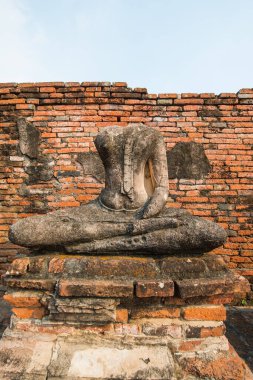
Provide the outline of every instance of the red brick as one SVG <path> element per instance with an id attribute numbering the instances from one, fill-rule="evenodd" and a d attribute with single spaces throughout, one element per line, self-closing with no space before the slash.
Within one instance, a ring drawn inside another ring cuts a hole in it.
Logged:
<path id="1" fill-rule="evenodd" d="M 127 87 L 127 83 L 125 82 L 115 82 L 114 81 L 113 86 L 118 87 Z"/>
<path id="2" fill-rule="evenodd" d="M 55 87 L 49 86 L 45 86 L 47 87 L 40 87 L 40 92 L 44 92 L 49 93 L 55 92 Z"/>
<path id="3" fill-rule="evenodd" d="M 201 338 L 212 337 L 218 337 L 224 335 L 225 331 L 225 326 L 219 326 L 215 327 L 206 327 L 201 328 L 200 336 Z"/>
<path id="4" fill-rule="evenodd" d="M 165 99 L 169 98 L 170 99 L 175 99 L 179 96 L 175 93 L 170 93 L 166 94 L 160 93 L 162 94 L 158 94 L 158 98 Z"/>
<path id="5" fill-rule="evenodd" d="M 1 99 L 0 102 L 0 107 L 1 105 L 5 105 L 18 104 L 25 103 L 25 99 L 19 98 L 15 98 L 17 99 Z"/>
<path id="6" fill-rule="evenodd" d="M 41 307 L 40 299 L 41 297 L 41 293 L 36 292 L 24 291 L 20 291 L 22 292 L 18 292 L 8 293 L 3 296 L 3 299 L 9 303 L 13 306 L 18 307 Z"/>
<path id="7" fill-rule="evenodd" d="M 199 346 L 200 346 L 203 341 L 203 339 L 195 339 L 197 340 L 193 340 L 181 341 L 181 342 L 179 346 L 179 351 L 196 351 L 198 347 Z"/>
<path id="8" fill-rule="evenodd" d="M 128 310 L 126 309 L 117 309 L 116 312 L 116 322 L 123 323 L 127 323 L 128 321 Z"/>
<path id="9" fill-rule="evenodd" d="M 226 319 L 226 309 L 222 306 L 190 306 L 183 309 L 183 318 L 187 320 L 203 320 L 218 321 L 222 321 Z"/>
<path id="10" fill-rule="evenodd" d="M 42 319 L 46 314 L 45 308 L 39 307 L 41 308 L 13 308 L 12 310 L 13 312 L 18 318 L 23 319 L 33 318 L 34 319 Z"/>
<path id="11" fill-rule="evenodd" d="M 64 86 L 64 82 L 37 82 L 36 85 L 40 87 L 60 87 Z"/>
<path id="12" fill-rule="evenodd" d="M 204 100 L 199 98 L 187 98 L 183 99 L 176 99 L 174 100 L 174 104 L 181 105 L 192 105 L 190 104 L 196 105 L 203 104 L 204 102 Z"/>

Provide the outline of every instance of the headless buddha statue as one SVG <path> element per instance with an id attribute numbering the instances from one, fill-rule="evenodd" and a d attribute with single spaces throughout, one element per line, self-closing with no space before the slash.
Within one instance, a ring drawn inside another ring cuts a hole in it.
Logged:
<path id="1" fill-rule="evenodd" d="M 207 252 L 221 245 L 226 239 L 226 232 L 215 223 L 193 216 L 184 210 L 173 209 L 165 207 L 168 191 L 168 176 L 166 152 L 164 141 L 159 132 L 143 125 L 131 126 L 125 127 L 113 127 L 105 128 L 96 137 L 95 144 L 105 169 L 105 186 L 97 199 L 79 207 L 62 209 L 45 215 L 35 216 L 20 220 L 11 227 L 10 234 L 10 240 L 17 244 L 42 250 L 46 248 L 59 252 L 95 254 L 114 253 L 159 254 L 164 255 L 202 253 Z"/>

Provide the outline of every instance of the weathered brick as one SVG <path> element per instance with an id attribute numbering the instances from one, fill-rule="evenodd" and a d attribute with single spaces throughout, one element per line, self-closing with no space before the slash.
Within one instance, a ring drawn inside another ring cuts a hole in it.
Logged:
<path id="1" fill-rule="evenodd" d="M 13 288 L 30 289 L 44 290 L 53 291 L 56 283 L 56 280 L 48 279 L 38 279 L 40 278 L 34 279 L 29 279 L 21 278 L 23 279 L 15 278 L 5 278 L 4 283 L 9 287 Z"/>
<path id="2" fill-rule="evenodd" d="M 159 308 L 161 307 L 153 308 L 147 308 L 142 307 L 144 308 L 138 308 L 132 309 L 131 313 L 131 317 L 132 319 L 151 318 L 179 318 L 181 310 L 180 307 L 167 307 Z"/>
<path id="3" fill-rule="evenodd" d="M 27 258 L 18 258 L 13 261 L 8 272 L 8 274 L 15 275 L 21 275 L 26 273 L 27 272 L 30 261 L 30 259 L 26 257 Z"/>
<path id="4" fill-rule="evenodd" d="M 133 294 L 133 283 L 129 282 L 121 282 L 101 280 L 59 280 L 59 295 L 66 297 L 71 296 L 98 297 L 131 297 Z"/>
<path id="5" fill-rule="evenodd" d="M 146 335 L 155 336 L 169 336 L 172 338 L 176 339 L 180 339 L 182 336 L 182 328 L 180 325 L 172 324 L 161 324 L 157 325 L 150 323 L 145 323 L 142 328 L 142 332 Z"/>
<path id="6" fill-rule="evenodd" d="M 202 338 L 212 337 L 216 337 L 224 335 L 225 331 L 225 325 L 223 324 L 218 325 L 214 326 L 203 326 L 200 321 L 198 325 L 188 325 L 185 331 L 185 337 L 189 339 Z"/>
<path id="7" fill-rule="evenodd" d="M 194 340 L 190 340 L 182 341 L 181 342 L 179 346 L 179 351 L 196 351 L 198 347 L 199 346 L 200 346 L 203 341 L 203 339 L 198 339 Z"/>
<path id="8" fill-rule="evenodd" d="M 114 330 L 116 334 L 121 335 L 136 335 L 140 334 L 141 330 L 141 328 L 138 324 L 122 323 L 118 323 L 114 325 Z"/>
<path id="9" fill-rule="evenodd" d="M 181 297 L 184 299 L 199 296 L 209 296 L 221 294 L 232 294 L 235 288 L 234 279 L 229 276 L 227 277 L 207 278 L 195 279 L 176 281 L 177 288 Z"/>
<path id="10" fill-rule="evenodd" d="M 169 297 L 174 295 L 174 282 L 171 280 L 161 280 L 159 281 L 138 281 L 135 286 L 135 288 L 136 296 L 140 298 L 149 297 Z"/>
<path id="11" fill-rule="evenodd" d="M 49 273 L 62 273 L 64 268 L 64 258 L 60 257 L 56 257 L 50 260 L 48 269 Z"/>
<path id="12" fill-rule="evenodd" d="M 201 338 L 212 337 L 218 337 L 224 335 L 225 331 L 225 327 L 223 324 L 223 326 L 211 327 L 209 328 L 205 327 L 201 328 L 200 336 Z"/>

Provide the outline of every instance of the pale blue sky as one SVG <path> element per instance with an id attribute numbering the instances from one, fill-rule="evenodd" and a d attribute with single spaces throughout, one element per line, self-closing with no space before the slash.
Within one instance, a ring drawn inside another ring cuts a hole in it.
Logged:
<path id="1" fill-rule="evenodd" d="M 146 87 L 150 93 L 175 92 L 235 92 L 244 87 L 253 87 L 253 0 L 32 0 L 0 0 L 0 82 L 61 81 L 126 81 L 130 87 Z"/>

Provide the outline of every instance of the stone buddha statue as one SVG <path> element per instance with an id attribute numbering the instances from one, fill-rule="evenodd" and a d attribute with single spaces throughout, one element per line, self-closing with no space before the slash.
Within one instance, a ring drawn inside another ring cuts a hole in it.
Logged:
<path id="1" fill-rule="evenodd" d="M 105 186 L 96 200 L 79 207 L 62 209 L 45 215 L 35 216 L 20 220 L 11 227 L 10 234 L 10 240 L 16 244 L 41 250 L 45 249 L 57 252 L 102 254 L 106 253 L 117 254 L 154 254 L 161 255 L 202 253 L 207 252 L 221 245 L 226 239 L 226 232 L 215 223 L 193 216 L 185 210 L 172 209 L 165 207 L 168 191 L 168 177 L 166 151 L 162 136 L 157 130 L 141 125 L 126 127 L 111 127 L 105 128 L 96 137 L 95 144 L 105 169 Z"/>

